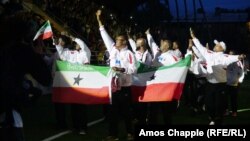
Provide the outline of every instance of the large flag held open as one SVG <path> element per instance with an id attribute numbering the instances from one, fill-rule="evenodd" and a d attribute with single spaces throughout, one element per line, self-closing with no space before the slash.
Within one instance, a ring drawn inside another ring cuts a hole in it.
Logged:
<path id="1" fill-rule="evenodd" d="M 181 96 L 189 65 L 190 65 L 190 56 L 189 56 L 175 64 L 168 66 L 164 66 L 156 68 L 149 68 L 145 65 L 141 65 L 138 70 L 138 73 L 134 75 L 133 80 L 132 92 L 134 101 L 142 102 L 171 101 L 174 99 L 179 100 Z"/>
<path id="2" fill-rule="evenodd" d="M 53 34 L 51 26 L 49 20 L 37 31 L 37 32 L 34 38 L 33 37 L 33 41 L 39 38 L 43 40 L 48 38 L 52 37 Z"/>
<path id="3" fill-rule="evenodd" d="M 109 88 L 111 80 L 110 69 L 109 67 L 98 66 L 86 65 L 71 64 L 67 62 L 61 61 L 57 61 L 56 64 L 56 72 L 54 77 L 53 88 L 53 97 L 52 97 L 54 102 L 65 103 L 72 103 L 95 104 L 100 104 L 109 103 L 110 98 L 109 93 L 110 88 Z"/>
<path id="4" fill-rule="evenodd" d="M 57 67 L 54 79 L 53 88 L 53 102 L 70 103 L 95 104 L 101 104 L 110 103 L 111 95 L 111 86 L 112 74 L 109 67 L 98 66 L 88 65 L 80 65 L 72 64 L 65 62 L 61 61 L 57 61 Z M 142 102 L 163 101 L 170 101 L 174 99 L 180 99 L 182 92 L 188 69 L 188 67 L 190 64 L 190 55 L 177 63 L 170 66 L 165 66 L 157 68 L 148 68 L 142 65 L 138 68 L 138 73 L 133 76 L 132 95 L 134 101 Z"/>

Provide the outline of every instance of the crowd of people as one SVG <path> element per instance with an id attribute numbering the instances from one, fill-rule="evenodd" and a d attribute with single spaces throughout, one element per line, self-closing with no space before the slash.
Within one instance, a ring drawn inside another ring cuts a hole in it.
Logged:
<path id="1" fill-rule="evenodd" d="M 36 18 L 32 13 L 24 11 L 21 5 L 15 1 L 12 3 L 1 3 L 0 23 L 2 27 L 0 31 L 1 33 L 1 37 L 0 60 L 2 67 L 0 74 L 1 78 L 0 87 L 1 94 L 0 95 L 0 139 L 4 141 L 23 141 L 24 139 L 23 130 L 22 109 L 27 106 L 31 106 L 35 101 L 41 94 L 41 91 L 33 86 L 27 78 L 28 74 L 34 78 L 38 82 L 42 85 L 46 86 L 50 86 L 52 82 L 52 79 L 48 65 L 45 62 L 43 58 L 43 54 L 40 54 L 35 51 L 34 44 L 32 38 L 36 32 L 38 27 L 40 26 Z"/>
<path id="2" fill-rule="evenodd" d="M 0 60 L 5 67 L 1 71 L 1 97 L 0 121 L 1 129 L 0 138 L 3 140 L 24 140 L 22 129 L 23 125 L 20 108 L 27 102 L 27 93 L 24 88 L 28 88 L 26 81 L 26 74 L 29 74 L 41 84 L 47 86 L 51 85 L 53 76 L 55 70 L 54 65 L 55 60 L 60 60 L 83 65 L 93 64 L 91 58 L 95 50 L 100 61 L 96 64 L 110 66 L 116 74 L 116 81 L 119 81 L 119 88 L 112 93 L 112 104 L 105 107 L 107 121 L 109 125 L 109 135 L 103 140 L 119 140 L 119 129 L 118 124 L 121 117 L 125 120 L 127 136 L 127 140 L 133 140 L 133 120 L 136 119 L 138 124 L 159 124 L 156 117 L 160 109 L 165 124 L 172 124 L 172 116 L 178 107 L 178 103 L 183 101 L 190 105 L 195 113 L 200 110 L 208 112 L 209 121 L 208 124 L 213 125 L 218 125 L 223 124 L 223 119 L 224 115 L 228 115 L 230 110 L 228 103 L 227 96 L 231 98 L 231 104 L 232 116 L 237 117 L 237 95 L 240 84 L 243 82 L 246 69 L 246 56 L 243 54 L 235 56 L 235 52 L 248 54 L 249 50 L 249 31 L 245 29 L 245 24 L 229 23 L 224 25 L 216 24 L 188 24 L 184 26 L 180 24 L 172 23 L 163 26 L 146 28 L 133 27 L 133 29 L 123 24 L 108 22 L 103 19 L 103 11 L 98 9 L 94 2 L 84 3 L 87 1 L 75 1 L 72 7 L 64 7 L 65 3 L 72 4 L 71 2 L 65 1 L 58 1 L 48 0 L 45 10 L 50 9 L 53 13 L 64 16 L 61 19 L 68 21 L 67 25 L 80 24 L 73 26 L 88 40 L 88 44 L 79 38 L 69 34 L 67 32 L 55 33 L 53 40 L 43 41 L 40 40 L 32 41 L 32 37 L 45 20 L 40 16 L 33 13 L 21 11 L 23 10 L 19 5 L 14 11 L 9 9 L 11 3 L 1 3 L 1 27 L 8 26 L 4 29 L 1 29 L 1 53 Z M 141 62 L 148 66 L 158 67 L 171 65 L 183 59 L 187 55 L 191 55 L 192 59 L 184 89 L 183 99 L 166 102 L 132 103 L 130 88 L 132 81 L 132 75 L 137 72 L 136 62 Z M 82 104 L 71 104 L 71 111 L 73 119 L 73 129 L 80 134 L 86 134 L 87 128 L 86 110 L 87 106 Z M 56 119 L 60 128 L 67 128 L 65 117 L 65 104 L 59 103 L 55 103 Z M 84 12 L 80 12 L 81 8 L 80 3 L 83 3 L 93 8 L 86 8 Z M 77 29 L 82 29 L 84 25 L 89 25 L 89 31 L 85 32 Z M 232 34 L 223 34 L 228 28 L 232 29 Z M 220 41 L 210 39 L 219 35 Z M 54 51 L 46 52 L 49 50 L 43 47 L 48 46 Z M 205 46 L 201 45 L 204 41 L 209 43 Z M 231 50 L 229 54 L 226 54 L 227 50 Z M 194 29 L 188 28 L 194 25 Z M 210 46 L 214 45 L 213 50 Z M 72 9 L 75 5 L 76 9 Z M 15 32 L 15 36 L 11 35 Z M 243 48 L 238 49 L 239 46 Z"/>

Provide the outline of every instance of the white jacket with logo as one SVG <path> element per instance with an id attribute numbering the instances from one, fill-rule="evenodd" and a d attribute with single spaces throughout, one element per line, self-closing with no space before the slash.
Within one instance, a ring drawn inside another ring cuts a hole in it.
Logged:
<path id="1" fill-rule="evenodd" d="M 130 45 L 133 50 L 134 54 L 135 52 L 135 57 L 137 61 L 145 64 L 149 66 L 151 65 L 152 61 L 152 57 L 150 53 L 149 53 L 147 49 L 144 53 L 140 53 L 142 52 L 136 50 L 136 44 L 134 40 L 130 39 L 129 40 Z"/>
<path id="2" fill-rule="evenodd" d="M 81 50 L 77 51 L 78 50 L 70 50 L 67 48 L 63 48 L 62 46 L 58 45 L 56 45 L 56 48 L 60 59 L 64 61 L 66 61 L 72 63 L 83 64 L 90 63 L 91 52 L 90 51 L 86 44 L 80 39 L 76 38 L 75 39 L 74 41 L 80 46 Z"/>
<path id="3" fill-rule="evenodd" d="M 166 51 L 168 52 L 160 53 L 160 51 L 158 45 L 156 44 L 151 35 L 152 34 L 147 34 L 147 38 L 150 49 L 151 48 L 153 55 L 153 65 L 156 66 L 165 66 L 173 64 L 179 61 L 181 58 L 176 57 L 173 52 L 172 50 Z"/>
<path id="4" fill-rule="evenodd" d="M 111 37 L 108 34 L 103 26 L 101 28 L 100 26 L 100 31 L 101 35 L 106 47 L 109 52 L 110 56 L 110 67 L 115 67 L 124 68 L 125 70 L 125 72 L 119 74 L 119 78 L 121 83 L 120 85 L 124 87 L 133 85 L 132 84 L 132 74 L 136 73 L 137 71 L 136 63 L 137 63 L 134 55 L 127 47 L 120 50 L 120 51 L 115 47 L 115 43 Z"/>
<path id="5" fill-rule="evenodd" d="M 207 73 L 208 71 L 207 80 L 211 83 L 225 83 L 227 80 L 226 73 L 226 69 L 229 64 L 239 61 L 238 57 L 240 56 L 238 55 L 231 55 L 225 54 L 222 52 L 214 52 L 210 50 L 209 50 L 203 46 L 201 44 L 199 40 L 195 38 L 193 41 L 196 47 L 205 59 L 207 63 Z"/>

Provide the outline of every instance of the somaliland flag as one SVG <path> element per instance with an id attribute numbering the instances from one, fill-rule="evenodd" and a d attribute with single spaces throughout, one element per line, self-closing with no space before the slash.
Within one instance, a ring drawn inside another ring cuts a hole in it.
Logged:
<path id="1" fill-rule="evenodd" d="M 56 61 L 56 71 L 53 84 L 53 97 L 52 95 L 53 102 L 66 103 L 93 104 L 106 104 L 111 103 L 111 84 L 112 74 L 109 67 L 86 65 L 82 65 L 72 64 L 62 61 Z M 138 73 L 133 75 L 132 96 L 134 101 L 141 102 L 168 101 L 175 99 L 180 99 L 184 85 L 189 65 L 190 65 L 191 55 L 182 60 L 177 63 L 170 66 L 165 66 L 157 68 L 148 68 L 147 66 L 141 65 L 138 69 Z"/>
<path id="2" fill-rule="evenodd" d="M 101 104 L 110 103 L 110 86 L 111 78 L 110 67 L 99 66 L 85 65 L 72 64 L 67 62 L 61 61 L 57 61 L 56 64 L 56 72 L 54 77 L 53 88 L 53 92 L 52 100 L 53 102 L 66 103 L 90 104 Z"/>
<path id="3" fill-rule="evenodd" d="M 51 26 L 49 20 L 38 30 L 38 31 L 35 36 L 33 40 L 33 41 L 37 39 L 37 38 L 44 39 L 42 40 L 52 37 L 53 34 Z"/>
<path id="4" fill-rule="evenodd" d="M 132 90 L 133 100 L 135 101 L 142 102 L 171 101 L 174 99 L 179 100 L 181 96 L 188 69 L 190 65 L 191 60 L 191 56 L 187 56 L 187 57 L 175 64 L 168 66 L 164 66 L 157 68 L 148 68 L 147 66 L 143 65 L 140 66 L 137 72 L 138 73 L 133 76 L 133 83 Z"/>

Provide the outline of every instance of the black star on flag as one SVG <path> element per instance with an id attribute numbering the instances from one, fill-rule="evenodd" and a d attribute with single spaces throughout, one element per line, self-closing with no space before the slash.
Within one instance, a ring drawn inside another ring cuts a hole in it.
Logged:
<path id="1" fill-rule="evenodd" d="M 150 78 L 150 80 L 154 80 L 156 76 L 153 74 Z"/>
<path id="2" fill-rule="evenodd" d="M 78 74 L 78 76 L 73 79 L 75 80 L 73 85 L 77 84 L 79 87 L 79 82 L 84 78 L 80 78 L 80 74 Z"/>

